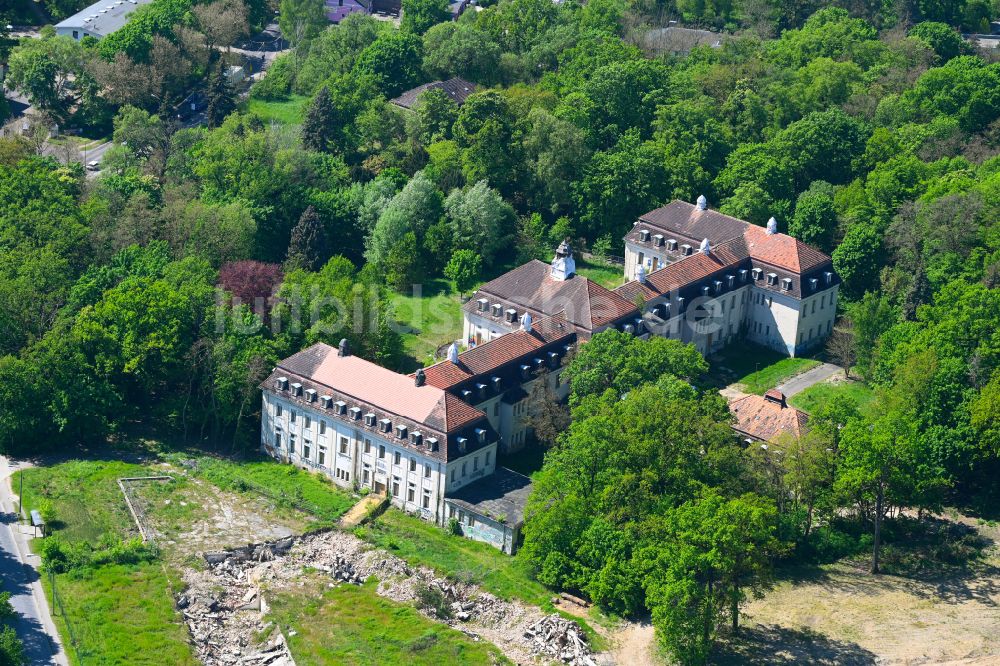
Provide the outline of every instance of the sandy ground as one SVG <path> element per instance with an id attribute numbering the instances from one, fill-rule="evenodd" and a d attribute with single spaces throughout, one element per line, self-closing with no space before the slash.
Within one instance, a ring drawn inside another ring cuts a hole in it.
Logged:
<path id="1" fill-rule="evenodd" d="M 768 663 L 871 664 L 1000 664 L 1000 552 L 994 544 L 987 558 L 956 575 L 916 579 L 885 575 L 872 576 L 860 565 L 838 564 L 802 573 L 799 579 L 784 582 L 764 598 L 746 606 L 747 626 L 752 628 L 748 649 L 732 656 L 746 659 L 750 654 L 769 655 Z M 997 526 L 979 525 L 980 532 L 995 541 L 999 537 Z"/>

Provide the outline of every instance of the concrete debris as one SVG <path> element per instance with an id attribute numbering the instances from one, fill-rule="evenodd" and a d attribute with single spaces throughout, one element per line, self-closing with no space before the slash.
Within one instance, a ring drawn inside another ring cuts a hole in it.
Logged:
<path id="1" fill-rule="evenodd" d="M 378 579 L 377 593 L 394 601 L 412 604 L 423 586 L 438 589 L 447 604 L 449 618 L 442 620 L 433 608 L 419 609 L 426 617 L 445 622 L 476 641 L 486 640 L 496 644 L 514 663 L 557 661 L 574 666 L 597 666 L 580 626 L 557 615 L 547 615 L 539 609 L 516 601 L 504 601 L 473 584 L 445 579 L 426 567 L 412 567 L 395 555 L 374 548 L 352 534 L 339 531 L 326 531 L 238 548 L 220 553 L 205 553 L 206 571 L 185 571 L 186 592 L 177 598 L 177 605 L 188 625 L 199 656 L 206 666 L 291 666 L 295 665 L 280 628 L 267 618 L 268 605 L 265 597 L 303 584 L 302 575 L 306 568 L 329 577 L 328 586 L 344 584 L 362 585 L 371 577 Z M 294 630 L 285 626 L 287 636 L 295 636 Z"/>

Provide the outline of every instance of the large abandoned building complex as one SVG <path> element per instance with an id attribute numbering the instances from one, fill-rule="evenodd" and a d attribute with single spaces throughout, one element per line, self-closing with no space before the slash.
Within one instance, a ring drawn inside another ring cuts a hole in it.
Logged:
<path id="1" fill-rule="evenodd" d="M 516 452 L 528 438 L 529 397 L 536 391 L 563 400 L 570 389 L 561 378 L 563 362 L 573 346 L 610 327 L 645 339 L 654 334 L 691 343 L 706 355 L 740 337 L 794 356 L 821 343 L 832 331 L 839 282 L 828 256 L 778 231 L 773 218 L 765 229 L 711 210 L 701 196 L 695 205 L 676 201 L 642 216 L 625 238 L 625 284 L 611 291 L 576 273 L 571 247 L 563 242 L 551 264 L 533 260 L 483 285 L 464 306 L 465 352 L 452 343 L 447 359 L 406 376 L 351 355 L 345 341 L 338 349 L 320 343 L 283 360 L 263 384 L 262 447 L 269 455 L 325 473 L 338 485 L 388 494 L 395 505 L 443 526 L 454 520 L 466 536 L 491 543 L 509 554 L 516 549 L 530 482 L 526 477 L 496 465 L 498 454 Z"/>

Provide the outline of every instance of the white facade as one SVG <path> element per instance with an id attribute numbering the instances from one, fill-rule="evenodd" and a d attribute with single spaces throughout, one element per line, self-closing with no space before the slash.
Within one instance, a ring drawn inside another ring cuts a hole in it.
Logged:
<path id="1" fill-rule="evenodd" d="M 375 492 L 390 494 L 392 504 L 440 524 L 445 523 L 444 498 L 447 493 L 493 473 L 496 463 L 496 443 L 491 443 L 464 456 L 447 462 L 403 446 L 399 442 L 356 427 L 353 423 L 342 421 L 316 409 L 292 402 L 266 389 L 263 396 L 261 442 L 264 453 L 299 466 L 323 473 L 339 486 L 353 489 L 368 488 Z"/>

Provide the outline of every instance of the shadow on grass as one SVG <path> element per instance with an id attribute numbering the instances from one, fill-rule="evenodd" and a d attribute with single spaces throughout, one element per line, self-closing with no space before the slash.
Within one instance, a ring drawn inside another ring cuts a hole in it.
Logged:
<path id="1" fill-rule="evenodd" d="M 719 643 L 710 663 L 719 666 L 734 666 L 738 664 L 771 664 L 784 665 L 801 664 L 851 666 L 859 666 L 877 663 L 875 654 L 853 643 L 831 639 L 814 631 L 792 629 L 775 625 L 763 625 L 742 629 L 738 637 L 725 637 Z"/>

